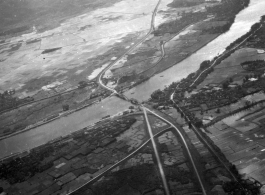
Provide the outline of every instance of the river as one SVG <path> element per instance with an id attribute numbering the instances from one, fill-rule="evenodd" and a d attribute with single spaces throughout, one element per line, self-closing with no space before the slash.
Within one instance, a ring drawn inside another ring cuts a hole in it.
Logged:
<path id="1" fill-rule="evenodd" d="M 261 16 L 265 14 L 264 12 L 265 6 L 265 1 L 261 0 L 251 0 L 249 7 L 240 12 L 237 16 L 234 23 L 231 27 L 229 31 L 221 35 L 217 38 L 195 53 L 181 62 L 166 70 L 165 71 L 154 76 L 147 81 L 126 92 L 125 95 L 130 98 L 134 98 L 141 101 L 149 99 L 153 91 L 159 89 L 163 89 L 167 85 L 180 80 L 198 69 L 201 62 L 205 60 L 209 60 L 213 58 L 223 51 L 229 44 L 248 32 L 253 24 L 259 21 Z"/>
<path id="2" fill-rule="evenodd" d="M 0 158 L 24 151 L 46 143 L 56 138 L 70 134 L 70 133 L 88 126 L 96 122 L 104 116 L 117 114 L 119 112 L 128 109 L 131 104 L 118 98 L 114 97 L 109 98 L 105 99 L 101 102 L 92 106 L 88 107 L 64 117 L 58 119 L 51 122 L 30 130 L 16 135 L 0 141 Z"/>
<path id="3" fill-rule="evenodd" d="M 211 59 L 226 48 L 229 44 L 249 31 L 251 26 L 260 20 L 260 17 L 264 14 L 265 2 L 264 0 L 251 0 L 249 7 L 239 13 L 236 18 L 234 23 L 228 32 L 220 36 L 210 43 L 186 59 L 163 72 L 154 76 L 146 82 L 126 92 L 126 96 L 140 100 L 147 100 L 152 92 L 158 89 L 163 89 L 165 85 L 168 85 L 175 81 L 178 81 L 190 74 L 198 69 L 201 62 L 205 60 Z M 0 158 L 3 158 L 12 154 L 24 151 L 36 147 L 61 136 L 64 136 L 72 132 L 83 128 L 97 121 L 101 118 L 107 115 L 112 115 L 127 109 L 131 104 L 115 97 L 111 97 L 104 100 L 98 104 L 91 106 L 67 116 L 56 120 L 52 122 L 0 141 Z"/>

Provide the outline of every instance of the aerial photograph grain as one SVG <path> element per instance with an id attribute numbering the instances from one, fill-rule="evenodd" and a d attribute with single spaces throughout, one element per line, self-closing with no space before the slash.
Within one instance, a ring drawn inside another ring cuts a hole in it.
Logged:
<path id="1" fill-rule="evenodd" d="M 0 195 L 265 195 L 265 0 L 0 0 Z"/>

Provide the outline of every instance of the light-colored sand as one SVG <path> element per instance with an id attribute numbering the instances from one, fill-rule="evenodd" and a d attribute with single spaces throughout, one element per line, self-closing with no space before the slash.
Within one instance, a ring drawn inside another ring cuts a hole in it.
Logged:
<path id="1" fill-rule="evenodd" d="M 16 51 L 8 52 L 9 44 L 5 46 L 0 45 L 0 65 L 1 69 L 0 74 L 0 88 L 4 90 L 12 88 L 18 89 L 26 82 L 32 79 L 48 76 L 64 75 L 69 70 L 80 67 L 83 70 L 80 66 L 92 67 L 92 72 L 94 68 L 93 63 L 89 63 L 91 58 L 95 59 L 98 55 L 103 55 L 113 47 L 116 43 L 122 43 L 125 37 L 130 34 L 137 34 L 142 31 L 146 32 L 150 28 L 152 12 L 158 1 L 150 0 L 125 0 L 108 7 L 98 9 L 67 20 L 60 26 L 54 29 L 41 33 L 35 32 L 12 38 L 5 41 L 14 44 L 22 40 L 22 46 Z M 41 54 L 45 49 L 57 48 L 62 47 L 61 49 L 51 53 Z M 37 39 L 39 37 L 41 41 L 26 45 L 26 41 Z M 133 45 L 134 40 L 130 40 L 129 44 L 124 45 L 127 49 Z M 99 67 L 95 67 L 96 70 L 106 62 L 103 62 Z M 141 33 L 138 36 L 142 36 L 145 34 Z M 108 56 L 111 58 L 116 56 Z"/>

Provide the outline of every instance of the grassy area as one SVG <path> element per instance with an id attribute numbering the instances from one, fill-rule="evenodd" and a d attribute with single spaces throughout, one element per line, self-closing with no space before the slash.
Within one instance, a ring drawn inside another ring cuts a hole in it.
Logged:
<path id="1" fill-rule="evenodd" d="M 34 192 L 36 193 L 51 194 L 51 192 L 59 191 L 57 193 L 68 192 L 80 186 L 102 172 L 103 168 L 107 168 L 111 164 L 115 164 L 116 160 L 120 160 L 132 151 L 128 150 L 130 138 L 122 138 L 117 141 L 117 137 L 123 133 L 130 130 L 131 126 L 138 120 L 133 117 L 124 117 L 120 118 L 110 119 L 89 128 L 85 128 L 66 137 L 57 139 L 52 142 L 11 158 L 5 160 L 0 164 L 1 176 L 0 182 L 1 184 L 5 183 L 5 191 L 11 194 L 16 194 L 19 192 L 23 194 Z M 146 140 L 145 131 L 141 126 L 139 130 L 143 136 L 142 138 L 138 138 L 139 142 Z M 40 184 L 34 187 L 30 188 L 27 186 L 31 186 L 33 181 Z M 67 178 L 70 174 L 72 179 Z M 40 176 L 40 180 L 35 179 Z M 45 183 L 48 185 L 41 186 Z M 135 128 L 140 125 L 135 125 Z M 75 179 L 76 183 L 73 183 Z"/>
<path id="2" fill-rule="evenodd" d="M 88 2 L 84 0 L 63 0 L 65 1 L 57 0 L 46 0 L 42 1 L 34 0 L 35 1 L 29 0 L 18 1 L 16 0 L 4 0 L 0 2 L 0 16 L 2 19 L 0 23 L 0 36 L 7 35 L 9 36 L 21 33 L 25 31 L 31 31 L 33 25 L 40 31 L 48 30 L 49 28 L 53 28 L 59 25 L 64 19 L 81 13 L 84 11 L 90 11 L 99 8 L 109 6 L 121 0 L 112 0 L 108 1 L 104 0 L 97 0 L 92 2 Z M 52 17 L 52 20 L 46 19 Z"/>
<path id="3" fill-rule="evenodd" d="M 0 130 L 0 134 L 2 136 L 17 132 L 22 130 L 29 126 L 42 121 L 45 122 L 57 117 L 62 113 L 72 111 L 85 105 L 91 104 L 93 102 L 100 99 L 106 95 L 106 91 L 99 89 L 92 93 L 93 88 L 85 88 L 79 89 L 74 91 L 43 100 L 26 106 L 23 106 L 17 109 L 12 110 L 0 115 L 1 120 L 0 125 L 1 126 Z M 67 105 L 67 110 L 63 110 L 65 105 Z"/>
<path id="4" fill-rule="evenodd" d="M 204 0 L 192 0 L 194 1 L 188 0 L 175 0 L 167 6 L 174 8 L 184 7 L 188 7 L 197 5 L 201 4 L 205 2 Z"/>

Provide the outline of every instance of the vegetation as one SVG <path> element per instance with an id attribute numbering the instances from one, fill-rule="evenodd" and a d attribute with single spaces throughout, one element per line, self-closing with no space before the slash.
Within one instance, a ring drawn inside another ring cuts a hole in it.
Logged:
<path id="1" fill-rule="evenodd" d="M 0 36 L 4 36 L 6 35 L 11 36 L 22 33 L 25 31 L 32 30 L 32 26 L 36 27 L 38 31 L 43 31 L 57 26 L 66 18 L 70 16 L 74 16 L 75 14 L 79 14 L 84 10 L 88 11 L 93 9 L 110 5 L 120 0 L 96 0 L 92 1 L 82 0 L 44 0 L 40 1 L 36 0 L 0 0 L 0 19 L 1 17 L 0 26 Z M 52 17 L 52 20 L 46 19 Z"/>
<path id="2" fill-rule="evenodd" d="M 7 30 L 5 30 L 1 32 L 0 31 L 0 36 L 13 35 L 24 32 L 32 29 L 31 28 L 30 26 L 20 26 L 22 27 L 18 27 Z"/>
<path id="3" fill-rule="evenodd" d="M 204 33 L 215 34 L 219 34 L 227 32 L 230 28 L 232 23 L 233 23 L 233 20 L 229 19 L 232 21 L 229 21 L 225 24 L 224 25 L 216 26 L 213 27 L 208 29 L 204 29 L 203 32 Z"/>
<path id="4" fill-rule="evenodd" d="M 199 21 L 206 18 L 207 17 L 207 13 L 198 12 L 196 13 L 183 13 L 181 19 L 177 19 L 173 21 L 167 22 L 169 23 L 164 23 L 160 25 L 159 26 L 157 30 L 155 30 L 154 34 L 155 36 L 159 36 L 168 33 L 176 33 L 178 32 L 187 26 L 191 24 Z"/>
<path id="5" fill-rule="evenodd" d="M 189 7 L 198 5 L 205 2 L 204 0 L 192 0 L 194 1 L 186 0 L 175 0 L 167 6 L 175 8 L 182 7 Z"/>
<path id="6" fill-rule="evenodd" d="M 44 54 L 53 52 L 62 48 L 60 47 L 57 48 L 47 49 L 42 52 L 41 54 Z"/>
<path id="7" fill-rule="evenodd" d="M 198 68 L 202 71 L 210 66 L 210 60 L 205 60 L 207 61 L 203 61 L 200 65 L 200 68 Z"/>
<path id="8" fill-rule="evenodd" d="M 161 183 L 160 179 L 159 174 L 158 174 L 154 165 L 143 164 L 135 167 L 133 167 L 119 171 L 110 174 L 103 180 L 89 187 L 91 188 L 94 193 L 95 191 L 97 195 L 114 194 L 119 189 L 127 184 L 129 186 L 142 194 L 147 191 L 158 188 L 159 190 Z M 116 193 L 118 195 L 122 195 L 124 194 Z"/>
<path id="9" fill-rule="evenodd" d="M 222 162 L 224 162 L 236 179 L 229 182 L 224 182 L 222 186 L 223 186 L 224 191 L 230 194 L 249 195 L 258 195 L 260 194 L 260 190 L 263 185 L 259 182 L 255 180 L 254 181 L 250 179 L 242 179 L 241 175 L 240 175 L 235 166 L 229 162 L 226 157 L 222 152 L 219 147 L 218 148 L 212 140 L 206 133 L 202 132 L 199 128 L 200 126 L 196 126 L 196 123 L 190 122 L 194 120 L 189 116 L 184 114 L 186 122 L 188 122 L 189 126 L 189 128 L 193 128 L 192 127 L 191 123 L 195 125 L 195 129 L 197 127 L 196 134 L 200 134 L 204 137 L 204 141 L 211 145 L 211 146 L 218 154 L 219 160 L 220 158 Z M 178 111 L 180 111 L 183 115 L 183 112 L 179 110 L 178 106 Z"/>
<path id="10" fill-rule="evenodd" d="M 13 90 L 9 91 L 5 91 L 4 93 L 1 94 L 0 92 L 0 112 L 2 112 L 6 110 L 11 109 L 23 104 L 34 101 L 34 98 L 30 97 L 28 97 L 20 99 L 16 97 L 13 97 L 13 96 L 15 93 L 15 91 Z"/>
<path id="11" fill-rule="evenodd" d="M 62 138 L 53 143 L 49 143 L 44 145 L 37 148 L 32 149 L 28 154 L 21 157 L 6 159 L 4 162 L 0 163 L 0 179 L 6 180 L 11 184 L 19 183 L 25 181 L 33 176 L 37 173 L 40 173 L 50 168 L 54 165 L 54 161 L 63 157 L 78 149 L 79 148 L 65 140 L 71 139 L 71 138 L 81 143 L 88 142 L 91 146 L 84 151 L 90 153 L 95 149 L 99 147 L 103 147 L 105 143 L 102 141 L 107 137 L 114 136 L 118 135 L 129 128 L 132 124 L 136 122 L 136 118 L 127 118 L 125 117 L 120 119 L 112 121 L 107 121 L 99 124 L 95 126 L 86 133 L 82 130 L 76 132 L 64 138 Z M 72 170 L 69 168 L 68 173 Z"/>
<path id="12" fill-rule="evenodd" d="M 69 109 L 69 105 L 67 104 L 65 104 L 62 106 L 63 110 L 64 111 L 68 111 Z"/>
<path id="13" fill-rule="evenodd" d="M 216 6 L 208 7 L 207 10 L 209 14 L 212 14 L 217 16 L 217 18 L 222 19 L 229 19 L 233 24 L 233 21 L 237 13 L 238 13 L 243 9 L 249 5 L 250 1 L 251 0 L 235 0 L 231 1 L 222 1 L 222 3 Z"/>
<path id="14" fill-rule="evenodd" d="M 257 23 L 252 26 L 250 31 L 241 37 L 239 38 L 228 46 L 226 49 L 227 50 L 229 50 L 233 48 L 244 40 L 252 34 L 253 34 L 253 32 L 259 29 L 262 25 L 261 23 Z"/>
<path id="15" fill-rule="evenodd" d="M 257 60 L 253 61 L 248 61 L 241 63 L 242 68 L 243 68 L 248 71 L 254 71 L 258 69 L 263 68 L 265 67 L 265 61 L 263 60 Z"/>

